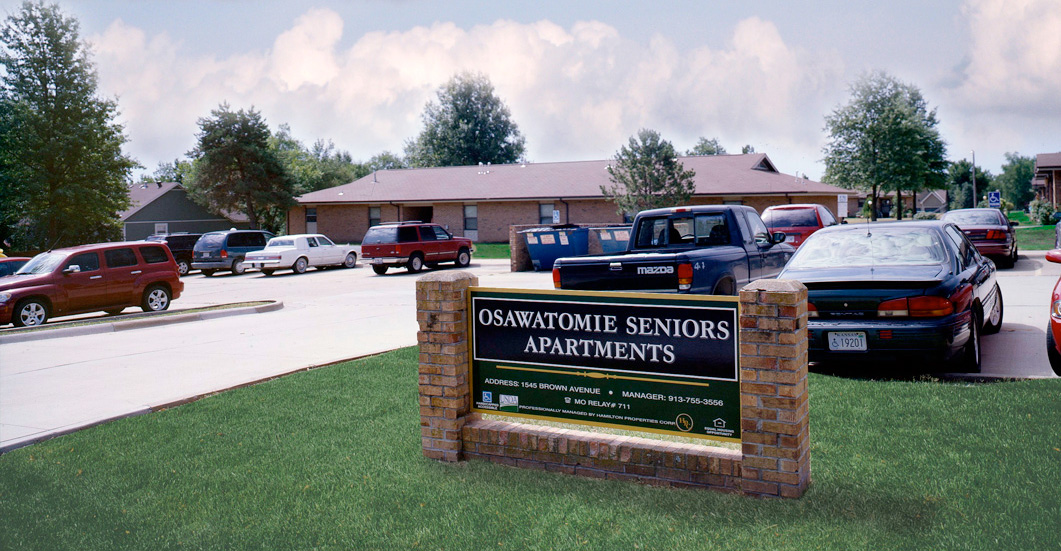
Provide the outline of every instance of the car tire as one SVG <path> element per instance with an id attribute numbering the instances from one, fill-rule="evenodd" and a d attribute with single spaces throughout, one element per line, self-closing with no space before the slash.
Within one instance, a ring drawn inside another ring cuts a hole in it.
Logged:
<path id="1" fill-rule="evenodd" d="M 171 300 L 171 295 L 169 290 L 165 287 L 161 285 L 152 285 L 145 290 L 141 303 L 141 307 L 144 312 L 158 312 L 168 310 Z"/>
<path id="2" fill-rule="evenodd" d="M 414 253 L 410 258 L 407 264 L 407 268 L 410 273 L 418 273 L 423 269 L 424 265 L 424 259 L 420 253 Z"/>
<path id="3" fill-rule="evenodd" d="M 1009 263 L 1011 268 L 1017 263 L 1019 255 L 1018 247 L 1015 245 L 1011 254 Z"/>
<path id="4" fill-rule="evenodd" d="M 13 312 L 12 322 L 15 327 L 30 327 L 42 325 L 46 322 L 49 316 L 49 309 L 47 303 L 40 299 L 24 299 L 17 304 Z"/>
<path id="5" fill-rule="evenodd" d="M 246 269 L 243 258 L 237 258 L 232 262 L 231 272 L 236 275 L 240 275 L 245 273 Z"/>
<path id="6" fill-rule="evenodd" d="M 304 257 L 299 257 L 292 266 L 292 270 L 297 274 L 303 274 L 307 271 L 308 265 L 308 260 Z"/>
<path id="7" fill-rule="evenodd" d="M 384 265 L 373 265 L 372 268 L 374 272 L 378 275 L 383 275 L 387 272 L 388 268 L 388 266 Z"/>
<path id="8" fill-rule="evenodd" d="M 1051 323 L 1048 323 L 1046 330 L 1047 354 L 1051 368 L 1056 375 L 1061 376 L 1061 353 L 1058 352 L 1057 345 L 1052 332 Z"/>
<path id="9" fill-rule="evenodd" d="M 262 273 L 267 277 L 271 276 L 274 274 L 275 270 L 273 269 L 261 269 Z"/>
<path id="10" fill-rule="evenodd" d="M 460 268 L 467 267 L 470 263 L 471 256 L 469 250 L 466 248 L 461 248 L 458 252 L 457 259 L 456 257 L 455 265 Z"/>
<path id="11" fill-rule="evenodd" d="M 355 252 L 351 252 L 346 255 L 343 262 L 342 267 L 347 269 L 354 268 L 356 265 L 357 260 L 357 256 Z"/>
<path id="12" fill-rule="evenodd" d="M 125 310 L 123 309 L 125 308 L 111 308 L 113 309 L 109 309 L 105 310 L 105 313 L 110 316 L 114 316 L 118 315 Z"/>
<path id="13" fill-rule="evenodd" d="M 735 294 L 735 288 L 734 290 L 733 279 L 725 278 L 717 282 L 712 293 L 714 295 L 730 296 Z"/>
<path id="14" fill-rule="evenodd" d="M 177 259 L 176 263 L 179 276 L 183 276 L 187 275 L 190 271 L 190 264 L 187 260 L 181 259 Z"/>
<path id="15" fill-rule="evenodd" d="M 994 290 L 997 296 L 995 306 L 990 315 L 985 317 L 982 334 L 986 335 L 998 333 L 1002 327 L 1004 308 L 1004 303 L 1001 291 L 997 283 Z"/>
<path id="16" fill-rule="evenodd" d="M 969 341 L 959 355 L 957 366 L 957 370 L 961 372 L 972 373 L 980 373 L 982 368 L 981 361 L 981 348 L 980 337 L 981 333 L 979 315 L 974 312 L 972 316 L 971 333 Z"/>
<path id="17" fill-rule="evenodd" d="M 216 270 L 212 269 L 203 269 L 202 268 L 201 273 L 204 277 L 210 277 L 216 273 Z"/>

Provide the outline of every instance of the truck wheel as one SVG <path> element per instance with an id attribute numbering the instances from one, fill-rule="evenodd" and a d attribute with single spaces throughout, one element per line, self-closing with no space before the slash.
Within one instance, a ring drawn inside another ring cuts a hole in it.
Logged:
<path id="1" fill-rule="evenodd" d="M 47 321 L 49 315 L 48 306 L 43 300 L 30 298 L 19 302 L 13 313 L 12 322 L 15 327 L 28 327 L 41 325 Z"/>
<path id="2" fill-rule="evenodd" d="M 155 312 L 167 310 L 170 304 L 170 293 L 168 289 L 161 285 L 153 285 L 146 290 L 141 303 L 141 307 L 144 312 Z"/>
<path id="3" fill-rule="evenodd" d="M 424 259 L 420 253 L 414 253 L 410 258 L 407 264 L 407 268 L 410 273 L 416 273 L 420 272 L 423 268 L 424 264 Z"/>
<path id="4" fill-rule="evenodd" d="M 715 295 L 720 295 L 731 296 L 735 294 L 734 284 L 732 280 L 728 278 L 725 278 L 717 282 L 712 294 Z"/>
<path id="5" fill-rule="evenodd" d="M 388 268 L 388 266 L 384 265 L 373 265 L 372 268 L 374 272 L 378 275 L 383 275 L 387 272 Z"/>
<path id="6" fill-rule="evenodd" d="M 470 251 L 466 248 L 461 248 L 458 253 L 455 263 L 457 267 L 467 267 L 470 263 Z"/>

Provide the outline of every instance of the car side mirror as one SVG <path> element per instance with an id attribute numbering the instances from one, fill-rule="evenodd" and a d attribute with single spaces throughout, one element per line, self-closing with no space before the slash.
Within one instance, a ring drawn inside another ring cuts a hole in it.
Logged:
<path id="1" fill-rule="evenodd" d="M 786 234 L 783 232 L 776 232 L 771 235 L 772 242 L 776 244 L 777 243 L 784 243 L 787 238 Z"/>
<path id="2" fill-rule="evenodd" d="M 70 265 L 62 271 L 63 274 L 67 274 L 78 273 L 81 271 L 79 265 Z"/>

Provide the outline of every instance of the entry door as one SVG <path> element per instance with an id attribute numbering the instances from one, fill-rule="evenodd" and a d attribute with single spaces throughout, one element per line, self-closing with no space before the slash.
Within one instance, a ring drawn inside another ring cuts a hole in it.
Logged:
<path id="1" fill-rule="evenodd" d="M 103 307 L 107 302 L 107 282 L 103 276 L 98 253 L 94 252 L 76 254 L 62 264 L 57 275 L 57 280 L 66 293 L 67 301 L 66 311 L 73 311 L 90 310 Z M 78 267 L 79 272 L 64 273 L 60 272 L 74 265 Z"/>

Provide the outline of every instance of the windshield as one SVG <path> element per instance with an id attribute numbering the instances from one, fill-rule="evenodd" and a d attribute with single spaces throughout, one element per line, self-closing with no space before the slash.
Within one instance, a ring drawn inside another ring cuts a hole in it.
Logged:
<path id="1" fill-rule="evenodd" d="M 266 248 L 293 247 L 294 247 L 294 240 L 289 238 L 275 238 L 270 240 L 266 246 Z"/>
<path id="2" fill-rule="evenodd" d="M 818 227 L 819 223 L 814 208 L 786 208 L 784 209 L 769 209 L 764 213 L 762 218 L 764 223 L 769 227 Z"/>
<path id="3" fill-rule="evenodd" d="M 999 212 L 991 211 L 977 211 L 969 210 L 967 211 L 952 211 L 945 214 L 942 219 L 959 225 L 1004 225 Z"/>
<path id="4" fill-rule="evenodd" d="M 937 232 L 928 228 L 868 228 L 827 233 L 817 232 L 804 243 L 790 261 L 787 268 L 794 269 L 829 267 L 886 266 L 937 264 L 944 262 L 948 256 Z"/>
<path id="5" fill-rule="evenodd" d="M 37 255 L 24 265 L 16 274 L 42 274 L 49 273 L 56 269 L 66 257 L 66 254 L 51 252 L 46 252 Z"/>
<path id="6" fill-rule="evenodd" d="M 223 232 L 219 232 L 217 233 L 208 233 L 201 236 L 194 246 L 194 250 L 199 251 L 208 250 L 214 248 L 218 248 L 224 245 L 225 239 L 227 234 Z"/>

